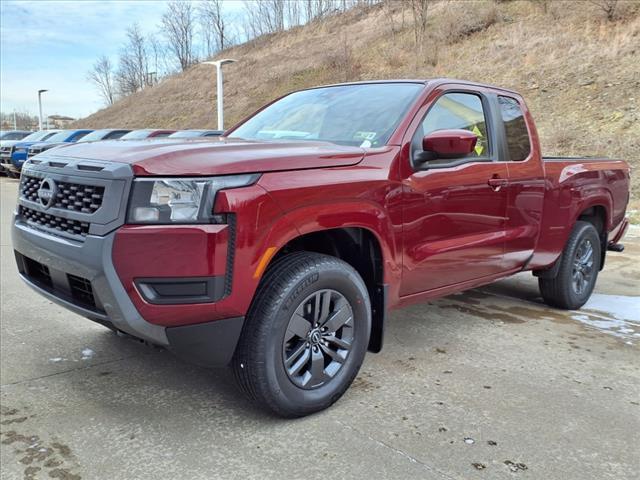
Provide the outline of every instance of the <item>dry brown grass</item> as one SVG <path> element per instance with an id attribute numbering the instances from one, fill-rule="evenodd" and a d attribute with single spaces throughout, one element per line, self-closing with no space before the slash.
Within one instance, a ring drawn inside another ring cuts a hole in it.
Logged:
<path id="1" fill-rule="evenodd" d="M 223 53 L 241 61 L 226 68 L 225 102 L 227 123 L 236 122 L 266 102 L 291 90 L 319 84 L 361 79 L 453 77 L 495 84 L 519 90 L 525 97 L 536 119 L 544 151 L 548 155 L 605 155 L 628 159 L 635 167 L 640 166 L 640 110 L 638 106 L 640 99 L 640 2 L 620 2 L 618 20 L 611 22 L 591 3 L 579 1 L 527 1 L 499 2 L 480 0 L 460 2 L 441 1 L 430 7 L 427 40 L 420 56 L 416 55 L 409 10 L 405 11 L 403 25 L 400 5 L 357 10 L 281 34 L 269 36 Z M 97 127 L 115 126 L 192 128 L 215 127 L 215 73 L 211 66 L 196 66 L 186 72 L 130 97 L 79 122 L 82 126 Z M 634 181 L 634 197 L 640 199 L 640 182 Z"/>

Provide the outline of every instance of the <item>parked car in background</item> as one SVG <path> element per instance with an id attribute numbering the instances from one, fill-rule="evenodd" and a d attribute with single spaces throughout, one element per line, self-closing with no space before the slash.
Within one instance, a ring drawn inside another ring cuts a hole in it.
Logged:
<path id="1" fill-rule="evenodd" d="M 29 147 L 27 154 L 27 158 L 31 158 L 33 156 L 55 147 L 69 143 L 73 143 L 78 141 L 85 136 L 94 131 L 87 129 L 81 129 L 79 130 L 62 130 L 49 138 L 43 142 L 36 143 Z"/>
<path id="2" fill-rule="evenodd" d="M 547 304 L 564 309 L 577 310 L 589 299 L 609 251 L 623 251 L 620 241 L 629 223 L 624 214 L 629 200 L 630 168 L 625 160 L 543 157 L 534 122 L 521 96 L 512 90 L 451 79 L 438 80 L 365 82 L 314 88 L 288 94 L 226 132 L 220 141 L 203 142 L 195 147 L 190 141 L 77 143 L 24 168 L 11 240 L 20 273 L 27 284 L 50 300 L 99 323 L 168 348 L 180 356 L 205 365 L 231 365 L 243 391 L 259 405 L 285 417 L 303 416 L 327 407 L 341 397 L 356 376 L 367 351 L 381 351 L 387 310 L 481 286 L 519 272 L 530 271 L 539 279 L 540 294 Z"/>
<path id="3" fill-rule="evenodd" d="M 22 140 L 34 132 L 23 130 L 12 130 L 8 131 L 0 131 L 0 151 L 4 147 L 10 147 Z M 0 163 L 0 175 L 7 175 L 4 168 Z"/>
<path id="4" fill-rule="evenodd" d="M 89 142 L 107 140 L 112 140 L 119 139 L 123 136 L 131 131 L 131 129 L 100 129 L 94 131 L 80 139 L 79 142 Z"/>
<path id="5" fill-rule="evenodd" d="M 7 140 L 21 140 L 33 132 L 25 130 L 11 130 L 9 131 L 0 131 L 0 142 Z"/>
<path id="6" fill-rule="evenodd" d="M 6 173 L 10 176 L 16 176 L 22 164 L 26 160 L 28 148 L 35 143 L 44 141 L 56 134 L 60 130 L 44 130 L 35 132 L 12 144 L 0 146 L 0 163 Z"/>
<path id="7" fill-rule="evenodd" d="M 176 130 L 154 129 L 141 129 L 139 130 L 133 130 L 121 137 L 121 140 L 137 140 L 151 138 L 158 138 L 167 137 L 176 132 Z"/>
<path id="8" fill-rule="evenodd" d="M 168 139 L 169 138 L 186 138 L 209 137 L 214 137 L 221 136 L 224 132 L 220 130 L 181 130 L 169 135 Z"/>

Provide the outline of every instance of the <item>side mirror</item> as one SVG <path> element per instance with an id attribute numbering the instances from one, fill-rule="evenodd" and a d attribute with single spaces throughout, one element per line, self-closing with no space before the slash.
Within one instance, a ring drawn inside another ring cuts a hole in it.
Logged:
<path id="1" fill-rule="evenodd" d="M 447 130 L 437 130 L 425 136 L 422 141 L 422 145 L 423 151 L 420 155 L 419 161 L 425 161 L 433 160 L 437 158 L 452 159 L 464 157 L 470 154 L 475 148 L 478 138 L 475 134 L 467 130 L 457 129 L 449 129 Z"/>

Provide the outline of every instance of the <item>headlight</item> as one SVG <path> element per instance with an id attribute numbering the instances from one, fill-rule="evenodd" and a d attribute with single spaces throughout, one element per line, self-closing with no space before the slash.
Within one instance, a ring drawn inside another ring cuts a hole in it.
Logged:
<path id="1" fill-rule="evenodd" d="M 242 187 L 250 185 L 257 181 L 259 174 L 245 174 L 240 175 L 213 177 L 191 178 L 162 178 L 138 179 L 134 181 L 132 192 L 128 208 L 127 223 L 134 224 L 211 223 L 213 219 L 213 207 L 218 190 Z"/>

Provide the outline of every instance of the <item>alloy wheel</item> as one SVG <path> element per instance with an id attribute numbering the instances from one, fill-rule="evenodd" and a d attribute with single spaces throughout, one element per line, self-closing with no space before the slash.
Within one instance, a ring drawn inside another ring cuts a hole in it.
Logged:
<path id="1" fill-rule="evenodd" d="M 290 380 L 299 387 L 305 389 L 313 389 L 325 384 L 338 373 L 343 366 L 351 350 L 354 339 L 354 324 L 352 307 L 344 296 L 335 290 L 324 289 L 313 293 L 301 302 L 289 320 L 283 343 L 283 358 L 285 370 Z"/>
<path id="2" fill-rule="evenodd" d="M 572 285 L 574 292 L 578 295 L 582 295 L 588 287 L 591 281 L 593 275 L 594 257 L 594 249 L 590 239 L 584 239 L 577 248 L 572 271 Z"/>

